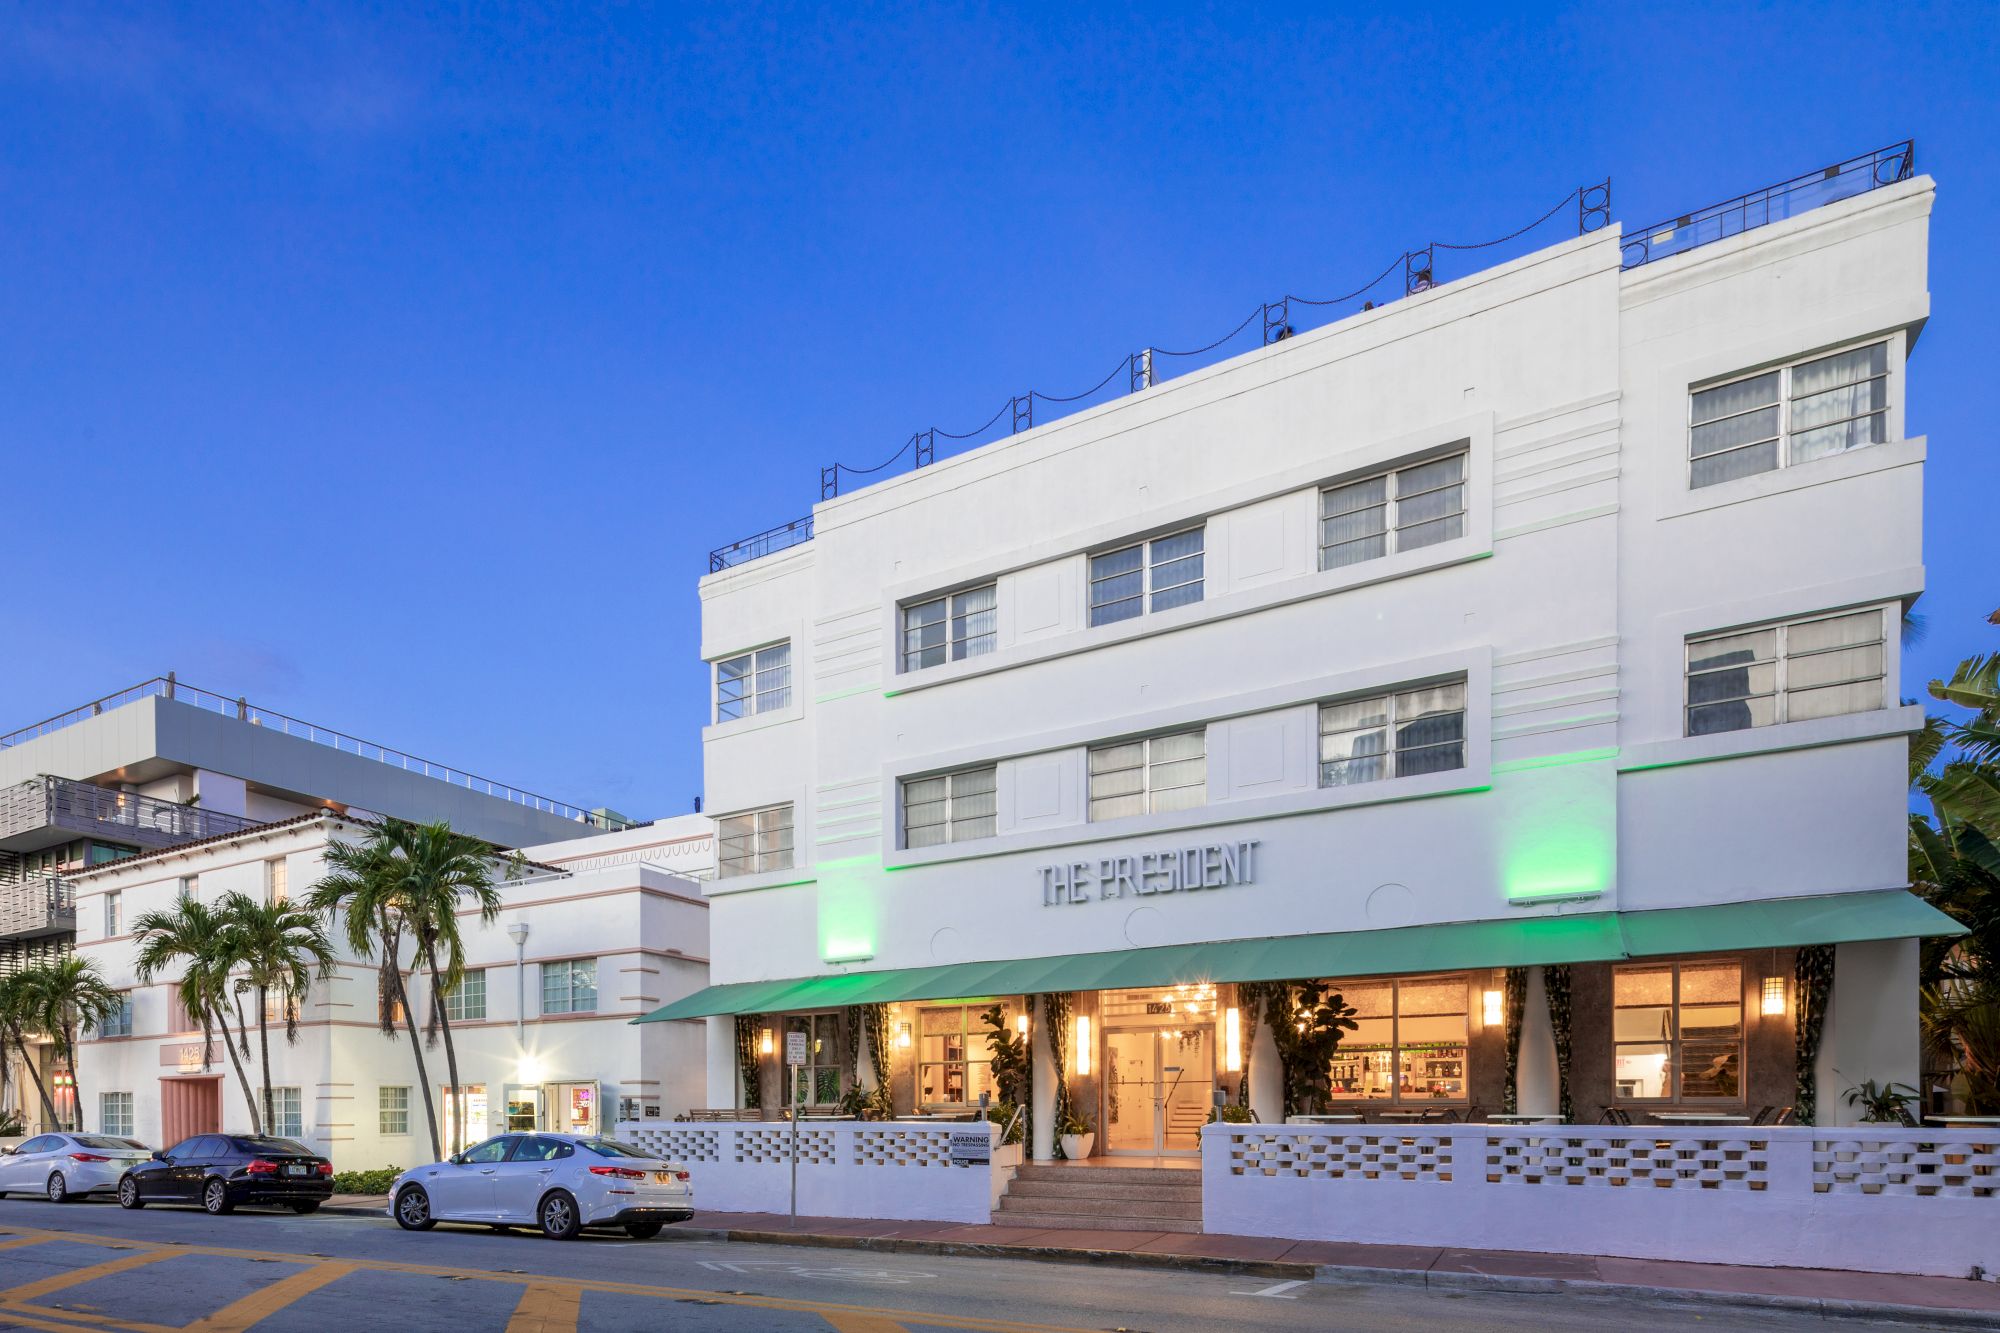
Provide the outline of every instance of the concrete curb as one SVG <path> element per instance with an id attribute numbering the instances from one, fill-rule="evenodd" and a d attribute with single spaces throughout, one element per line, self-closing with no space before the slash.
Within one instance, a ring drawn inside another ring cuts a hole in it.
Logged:
<path id="1" fill-rule="evenodd" d="M 797 1233 L 677 1226 L 662 1233 L 662 1240 L 715 1241 L 959 1257 L 979 1257 L 1184 1271 L 1346 1284 L 1412 1286 L 1443 1291 L 1477 1291 L 1572 1295 L 1612 1301 L 1806 1313 L 1825 1318 L 1915 1323 L 1955 1328 L 2000 1329 L 2000 1312 L 1888 1303 L 1612 1283 L 1592 1280 L 1244 1260 L 1160 1253 L 866 1237 L 803 1235 Z"/>

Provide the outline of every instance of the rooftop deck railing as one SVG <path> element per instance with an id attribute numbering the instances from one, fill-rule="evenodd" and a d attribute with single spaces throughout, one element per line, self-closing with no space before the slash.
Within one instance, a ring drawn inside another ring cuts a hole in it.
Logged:
<path id="1" fill-rule="evenodd" d="M 1914 141 L 1906 140 L 1650 226 L 1626 229 L 1622 243 L 1623 266 L 1628 269 L 1674 255 L 1844 199 L 1911 178 L 1914 172 Z"/>
<path id="2" fill-rule="evenodd" d="M 619 829 L 635 826 L 633 821 L 609 818 L 587 809 L 465 772 L 252 704 L 242 697 L 231 698 L 180 682 L 172 672 L 96 700 L 43 721 L 0 736 L 0 749 L 10 748 L 143 699 L 164 697 L 249 724 L 297 738 L 591 826 Z"/>
<path id="3" fill-rule="evenodd" d="M 866 477 L 905 464 L 919 470 L 936 461 L 939 437 L 950 447 L 971 448 L 990 441 L 996 429 L 1016 433 L 1049 423 L 1050 418 L 1101 404 L 1114 396 L 1151 389 L 1164 378 L 1163 367 L 1181 357 L 1184 370 L 1209 358 L 1236 355 L 1231 349 L 1261 329 L 1261 347 L 1287 339 L 1308 327 L 1372 309 L 1397 294 L 1381 287 L 1401 270 L 1403 295 L 1415 296 L 1443 282 L 1437 263 L 1455 253 L 1480 252 L 1512 242 L 1573 208 L 1579 236 L 1612 224 L 1611 180 L 1579 186 L 1542 217 L 1503 237 L 1466 245 L 1434 241 L 1406 252 L 1363 287 L 1339 297 L 1319 301 L 1290 295 L 1262 304 L 1222 338 L 1190 352 L 1147 347 L 1126 356 L 1096 386 L 1076 394 L 1052 395 L 1033 390 L 1010 397 L 987 422 L 962 435 L 934 427 L 914 434 L 892 456 L 868 468 L 838 463 L 821 467 L 821 500 L 839 496 L 843 477 Z M 1914 144 L 1906 140 L 1648 227 L 1624 229 L 1622 264 L 1629 269 L 1908 178 L 1914 173 Z M 812 539 L 810 516 L 711 551 L 708 572 L 719 572 Z"/>
<path id="4" fill-rule="evenodd" d="M 146 795 L 107 788 L 67 778 L 42 775 L 0 790 L 0 837 L 9 837 L 47 827 L 149 846 L 161 846 L 242 831 L 256 826 L 260 821 Z"/>

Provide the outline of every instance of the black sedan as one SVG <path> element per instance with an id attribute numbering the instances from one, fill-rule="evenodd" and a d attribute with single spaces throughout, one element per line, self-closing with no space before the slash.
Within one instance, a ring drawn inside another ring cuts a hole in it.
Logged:
<path id="1" fill-rule="evenodd" d="M 135 1210 L 149 1203 L 198 1204 L 210 1214 L 224 1214 L 241 1204 L 269 1204 L 285 1206 L 300 1214 L 313 1213 L 332 1192 L 332 1167 L 329 1161 L 293 1140 L 264 1136 L 215 1134 L 191 1137 L 127 1171 L 118 1183 L 117 1198 L 122 1207 Z"/>

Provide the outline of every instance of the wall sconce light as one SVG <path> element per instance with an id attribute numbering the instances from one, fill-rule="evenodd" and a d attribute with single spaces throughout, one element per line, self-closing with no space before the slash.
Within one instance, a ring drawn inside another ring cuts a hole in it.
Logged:
<path id="1" fill-rule="evenodd" d="M 897 1048 L 908 1049 L 912 1043 L 911 1023 L 907 1022 L 898 1023 L 896 1042 Z"/>
<path id="2" fill-rule="evenodd" d="M 775 1048 L 773 1028 L 766 1027 L 762 1029 L 759 1046 L 760 1055 L 768 1056 L 773 1054 Z"/>
<path id="3" fill-rule="evenodd" d="M 1077 1015 L 1074 1021 L 1076 1054 L 1075 1067 L 1078 1075 L 1085 1076 L 1090 1075 L 1092 1058 L 1091 1035 L 1091 1020 L 1087 1015 Z"/>
<path id="4" fill-rule="evenodd" d="M 1773 975 L 1763 978 L 1761 997 L 1761 1013 L 1766 1016 L 1782 1016 L 1786 1011 L 1786 994 L 1785 981 L 1782 976 Z"/>
<path id="5" fill-rule="evenodd" d="M 1242 1042 L 1240 1009 L 1236 1007 L 1229 1007 L 1224 1014 L 1224 1058 L 1225 1070 L 1229 1072 L 1240 1072 L 1242 1068 Z"/>
<path id="6" fill-rule="evenodd" d="M 1483 993 L 1482 1016 L 1482 1025 L 1486 1027 L 1498 1027 L 1504 1023 L 1504 993 L 1499 990 L 1488 990 Z"/>
<path id="7" fill-rule="evenodd" d="M 1016 1016 L 1015 1023 L 1016 1033 L 1024 1037 L 1028 1034 L 1029 1027 L 1029 1015 L 1024 1011 Z"/>

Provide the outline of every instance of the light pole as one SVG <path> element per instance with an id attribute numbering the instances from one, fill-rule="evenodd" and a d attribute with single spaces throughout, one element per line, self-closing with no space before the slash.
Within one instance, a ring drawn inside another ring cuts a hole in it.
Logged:
<path id="1" fill-rule="evenodd" d="M 524 1025 L 525 1021 L 525 944 L 531 931 L 526 921 L 516 921 L 507 927 L 508 935 L 516 945 L 517 953 L 517 1044 L 525 1051 Z"/>

